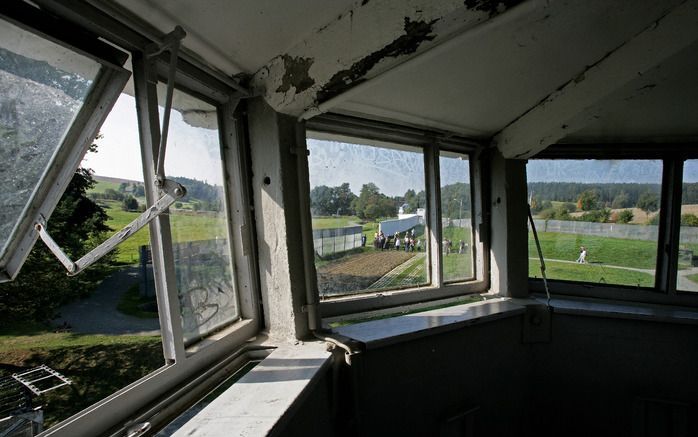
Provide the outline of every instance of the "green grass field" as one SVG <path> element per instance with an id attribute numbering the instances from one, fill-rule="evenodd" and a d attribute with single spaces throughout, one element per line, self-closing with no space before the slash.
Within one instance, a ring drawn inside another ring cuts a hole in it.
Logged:
<path id="1" fill-rule="evenodd" d="M 312 217 L 312 229 L 324 229 L 337 228 L 355 225 L 359 225 L 360 219 L 355 216 L 340 216 L 336 217 Z"/>
<path id="2" fill-rule="evenodd" d="M 576 281 L 594 283 L 614 284 L 631 286 L 650 287 L 654 287 L 654 276 L 647 273 L 640 272 L 618 268 L 613 268 L 597 264 L 587 264 L 565 263 L 545 260 L 547 279 L 552 279 Z M 529 259 L 529 277 L 538 278 L 542 277 L 540 270 L 540 263 L 538 259 Z"/>
<path id="3" fill-rule="evenodd" d="M 657 243 L 649 241 L 622 239 L 573 234 L 546 232 L 539 232 L 539 237 L 543 254 L 546 259 L 552 259 L 574 261 L 578 258 L 580 246 L 586 246 L 588 253 L 586 262 L 645 269 L 654 269 L 656 262 Z M 538 257 L 535 242 L 531 233 L 529 233 L 529 257 Z"/>
<path id="4" fill-rule="evenodd" d="M 164 365 L 160 336 L 116 335 L 85 335 L 69 333 L 56 333 L 41 324 L 25 324 L 0 332 L 0 376 L 7 376 L 22 367 L 32 367 L 45 364 L 66 376 L 72 381 L 72 385 L 59 388 L 43 394 L 38 402 L 43 408 L 45 416 L 45 426 L 49 427 L 91 405 Z"/>
<path id="5" fill-rule="evenodd" d="M 183 213 L 171 212 L 170 219 L 173 238 L 173 242 L 180 242 L 204 240 L 223 238 L 228 234 L 224 219 L 208 213 Z M 139 261 L 139 246 L 149 244 L 149 234 L 148 227 L 144 227 L 118 246 L 117 262 L 131 264 Z M 105 208 L 109 217 L 107 224 L 116 232 L 138 217 L 139 213 L 121 210 L 121 203 L 117 201 L 107 200 L 100 202 Z"/>

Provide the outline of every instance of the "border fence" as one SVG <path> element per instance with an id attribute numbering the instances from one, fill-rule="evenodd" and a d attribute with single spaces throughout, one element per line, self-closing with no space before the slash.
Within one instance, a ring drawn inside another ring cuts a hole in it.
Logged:
<path id="1" fill-rule="evenodd" d="M 314 249 L 317 255 L 324 256 L 353 249 L 362 246 L 362 226 L 357 225 L 339 228 L 319 229 L 313 230 L 313 235 Z"/>

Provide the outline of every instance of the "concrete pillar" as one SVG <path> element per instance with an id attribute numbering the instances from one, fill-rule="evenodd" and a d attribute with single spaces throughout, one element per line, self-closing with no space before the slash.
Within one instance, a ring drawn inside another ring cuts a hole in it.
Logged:
<path id="1" fill-rule="evenodd" d="M 500 152 L 495 150 L 491 165 L 492 189 L 491 198 L 492 202 L 491 227 L 491 290 L 504 296 L 515 297 L 526 297 L 528 293 L 528 243 L 527 220 L 527 196 L 525 160 L 504 159 Z"/>
<path id="2" fill-rule="evenodd" d="M 261 289 L 265 324 L 271 338 L 283 341 L 290 341 L 307 336 L 309 329 L 306 315 L 301 311 L 305 302 L 305 285 L 299 204 L 298 159 L 306 159 L 304 155 L 295 154 L 299 141 L 305 141 L 303 127 L 295 118 L 277 113 L 260 98 L 248 101 L 248 117 L 252 167 L 252 185 L 257 238 Z"/>

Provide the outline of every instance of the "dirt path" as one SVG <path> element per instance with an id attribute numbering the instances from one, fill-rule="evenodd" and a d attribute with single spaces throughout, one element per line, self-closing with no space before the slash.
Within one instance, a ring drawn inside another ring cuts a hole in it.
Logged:
<path id="1" fill-rule="evenodd" d="M 103 281 L 90 297 L 71 303 L 58 309 L 60 316 L 54 320 L 54 325 L 60 325 L 65 322 L 71 326 L 72 332 L 80 333 L 157 335 L 159 331 L 159 322 L 157 318 L 149 319 L 143 319 L 123 314 L 117 310 L 117 305 L 123 293 L 133 284 L 139 282 L 139 269 L 135 267 L 126 267 L 117 271 Z"/>
<path id="2" fill-rule="evenodd" d="M 318 286 L 321 295 L 329 295 L 344 294 L 351 291 L 362 290 L 367 288 L 391 271 L 413 257 L 415 253 L 393 250 L 376 250 L 350 256 L 318 268 Z"/>

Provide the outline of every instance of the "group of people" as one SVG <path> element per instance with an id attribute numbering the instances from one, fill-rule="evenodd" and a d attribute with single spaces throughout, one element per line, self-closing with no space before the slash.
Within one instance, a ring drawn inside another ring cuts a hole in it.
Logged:
<path id="1" fill-rule="evenodd" d="M 420 239 L 415 238 L 414 233 L 414 228 L 411 231 L 407 232 L 402 237 L 398 231 L 393 236 L 386 236 L 382 231 L 374 233 L 374 248 L 384 250 L 389 250 L 391 247 L 391 241 L 395 250 L 399 250 L 403 247 L 405 252 L 421 251 L 422 247 L 422 243 Z"/>

